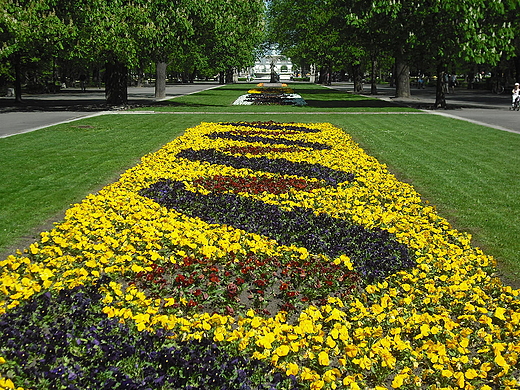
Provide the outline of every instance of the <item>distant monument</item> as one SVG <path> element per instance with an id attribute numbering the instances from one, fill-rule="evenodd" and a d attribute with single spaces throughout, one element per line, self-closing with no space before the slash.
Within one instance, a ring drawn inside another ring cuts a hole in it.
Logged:
<path id="1" fill-rule="evenodd" d="M 279 82 L 279 77 L 275 70 L 275 65 L 274 60 L 273 58 L 271 62 L 270 83 L 275 83 Z"/>
<path id="2" fill-rule="evenodd" d="M 255 63 L 254 67 L 248 69 L 246 74 L 249 74 L 258 81 L 267 82 L 273 81 L 271 79 L 273 71 L 276 73 L 277 78 L 277 82 L 290 81 L 292 74 L 293 65 L 290 59 L 281 55 L 272 53 L 258 59 Z"/>

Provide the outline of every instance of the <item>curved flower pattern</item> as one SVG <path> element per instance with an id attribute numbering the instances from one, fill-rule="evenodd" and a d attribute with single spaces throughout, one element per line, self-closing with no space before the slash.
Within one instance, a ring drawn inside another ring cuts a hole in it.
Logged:
<path id="1" fill-rule="evenodd" d="M 183 183 L 169 180 L 162 180 L 143 190 L 141 194 L 150 198 L 162 205 L 176 210 L 192 217 L 197 217 L 211 224 L 229 225 L 239 229 L 273 238 L 282 245 L 296 245 L 316 254 L 324 254 L 333 259 L 347 254 L 352 260 L 356 271 L 365 278 L 371 280 L 383 278 L 398 271 L 416 266 L 415 261 L 410 258 L 407 248 L 390 237 L 389 233 L 379 229 L 367 229 L 350 221 L 333 218 L 327 215 L 315 215 L 313 211 L 297 207 L 289 211 L 282 210 L 278 206 L 233 194 L 221 194 L 215 193 L 204 195 L 185 190 Z"/>
<path id="2" fill-rule="evenodd" d="M 260 87 L 248 91 L 248 94 L 240 96 L 232 105 L 288 105 L 303 106 L 307 104 L 303 98 L 299 94 L 295 94 L 292 89 L 283 87 Z"/>
<path id="3" fill-rule="evenodd" d="M 156 152 L 143 157 L 141 164 L 125 172 L 119 180 L 70 208 L 62 222 L 26 249 L 0 262 L 0 387 L 42 390 L 53 387 L 84 389 L 86 381 L 97 388 L 161 388 L 388 389 L 518 389 L 520 342 L 520 292 L 502 284 L 495 276 L 494 260 L 472 245 L 470 236 L 451 227 L 410 185 L 398 181 L 381 163 L 366 154 L 341 130 L 329 124 L 241 123 L 202 123 Z M 328 149 L 256 142 L 259 137 L 329 145 Z M 238 139 L 206 136 L 222 133 L 246 136 Z"/>
<path id="4" fill-rule="evenodd" d="M 238 141 L 253 142 L 257 142 L 267 144 L 275 144 L 291 146 L 298 146 L 304 148 L 310 148 L 318 150 L 327 150 L 333 148 L 329 145 L 313 142 L 313 143 L 298 141 L 300 140 L 293 140 L 277 137 L 276 138 L 261 136 L 233 134 L 224 132 L 216 133 L 208 134 L 207 137 L 212 138 L 223 138 Z"/>

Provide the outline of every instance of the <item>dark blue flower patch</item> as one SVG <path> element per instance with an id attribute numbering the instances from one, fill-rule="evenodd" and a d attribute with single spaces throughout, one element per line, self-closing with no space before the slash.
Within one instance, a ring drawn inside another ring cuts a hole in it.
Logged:
<path id="1" fill-rule="evenodd" d="M 332 186 L 345 181 L 352 182 L 354 179 L 354 174 L 332 169 L 326 166 L 304 162 L 295 162 L 282 158 L 272 159 L 265 157 L 261 157 L 249 158 L 245 156 L 235 156 L 223 153 L 214 149 L 194 150 L 190 148 L 177 153 L 177 157 L 185 158 L 191 161 L 203 161 L 215 164 L 229 166 L 237 169 L 244 168 L 260 171 L 315 178 L 326 181 Z"/>
<path id="2" fill-rule="evenodd" d="M 295 208 L 291 211 L 285 211 L 274 205 L 253 199 L 232 194 L 213 193 L 204 195 L 186 190 L 182 182 L 164 179 L 141 191 L 141 194 L 150 198 L 162 205 L 193 217 L 197 217 L 209 223 L 223 224 L 254 233 L 260 234 L 276 240 L 280 245 L 289 245 L 293 244 L 307 248 L 311 253 L 327 255 L 333 259 L 343 254 L 349 255 L 357 272 L 366 279 L 371 280 L 383 278 L 401 270 L 414 267 L 416 263 L 411 257 L 407 247 L 399 242 L 387 231 L 380 229 L 368 229 L 351 221 L 334 218 L 325 214 L 315 215 L 311 209 Z"/>
<path id="3" fill-rule="evenodd" d="M 60 389 L 80 390 L 87 389 L 105 390 L 120 389 L 136 390 L 155 389 L 290 389 L 295 390 L 300 388 L 294 376 L 282 375 L 266 362 L 241 356 L 230 344 L 227 350 L 210 340 L 179 342 L 172 340 L 163 329 L 156 333 L 138 332 L 134 326 L 128 326 L 119 322 L 119 318 L 110 319 L 100 311 L 102 296 L 98 293 L 98 286 L 81 287 L 52 294 L 47 292 L 24 302 L 0 317 L 0 355 L 7 360 L 16 385 L 37 390 Z"/>
<path id="4" fill-rule="evenodd" d="M 311 148 L 315 150 L 328 150 L 332 148 L 330 145 L 314 142 L 307 142 L 276 137 L 275 138 L 271 138 L 259 136 L 251 136 L 245 135 L 233 134 L 229 132 L 219 132 L 206 135 L 208 137 L 214 139 L 220 138 L 233 140 L 236 141 L 254 142 L 258 142 L 266 144 L 279 144 L 291 146 L 297 146 L 302 147 Z"/>
<path id="5" fill-rule="evenodd" d="M 267 122 L 224 122 L 219 124 L 224 125 L 231 125 L 237 127 L 242 126 L 270 130 L 284 130 L 300 132 L 316 133 L 322 130 L 300 126 L 294 126 L 287 124 L 278 123 L 273 121 L 269 121 Z"/>

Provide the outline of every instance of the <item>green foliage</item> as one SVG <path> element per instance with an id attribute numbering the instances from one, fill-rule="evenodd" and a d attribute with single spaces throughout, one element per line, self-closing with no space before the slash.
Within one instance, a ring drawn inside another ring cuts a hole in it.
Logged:
<path id="1" fill-rule="evenodd" d="M 294 61 L 312 63 L 319 65 L 330 63 L 340 64 L 345 68 L 348 63 L 360 62 L 369 52 L 372 58 L 387 54 L 407 62 L 421 63 L 424 67 L 438 65 L 446 67 L 456 62 L 470 61 L 474 63 L 496 64 L 500 59 L 514 55 L 513 38 L 520 32 L 516 17 L 519 5 L 517 0 L 459 0 L 435 1 L 400 0 L 302 0 L 272 0 L 269 4 L 269 39 Z"/>
<path id="2" fill-rule="evenodd" d="M 192 22 L 195 30 L 195 35 L 191 43 L 190 52 L 196 61 L 197 69 L 205 70 L 207 74 L 215 74 L 231 68 L 241 68 L 252 65 L 254 61 L 255 48 L 260 45 L 263 40 L 263 28 L 265 9 L 263 0 L 253 0 L 249 1 L 239 0 L 215 0 L 210 2 L 200 2 L 195 9 L 195 16 Z"/>
<path id="3" fill-rule="evenodd" d="M 151 1 L 141 0 L 0 0 L 0 61 L 19 64 L 50 63 L 59 58 L 59 63 L 77 68 L 83 72 L 93 65 L 103 67 L 105 63 L 121 64 L 127 67 L 142 67 L 149 62 L 170 62 L 179 71 L 205 70 L 207 74 L 250 65 L 254 62 L 255 49 L 262 42 L 265 5 L 262 0 L 247 1 L 241 0 L 216 0 L 204 2 L 192 0 L 155 0 Z"/>

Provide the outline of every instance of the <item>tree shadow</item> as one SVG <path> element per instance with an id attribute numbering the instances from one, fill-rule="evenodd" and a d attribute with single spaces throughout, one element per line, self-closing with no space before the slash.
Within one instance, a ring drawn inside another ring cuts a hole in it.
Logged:
<path id="1" fill-rule="evenodd" d="M 22 102 L 18 102 L 13 98 L 6 98 L 0 99 L 0 113 L 13 112 L 44 112 L 65 111 L 88 112 L 92 112 L 108 110 L 113 107 L 106 104 L 105 99 L 96 97 L 88 98 L 70 94 L 68 98 L 66 96 L 54 97 L 51 95 L 45 95 L 45 98 L 22 97 Z M 129 104 L 135 104 L 135 102 L 129 102 Z"/>
<path id="2" fill-rule="evenodd" d="M 231 104 L 217 104 L 219 103 L 211 104 L 187 102 L 163 101 L 158 102 L 149 102 L 141 106 L 148 107 L 155 107 L 178 108 L 193 108 L 214 107 L 229 107 Z"/>
<path id="3" fill-rule="evenodd" d="M 381 108 L 379 109 L 388 108 L 392 108 L 399 107 L 399 105 L 389 102 L 381 100 L 371 99 L 364 99 L 354 100 L 356 99 L 346 100 L 341 99 L 335 100 L 329 100 L 325 101 L 321 100 L 308 99 L 303 96 L 307 104 L 308 107 L 319 108 Z"/>

